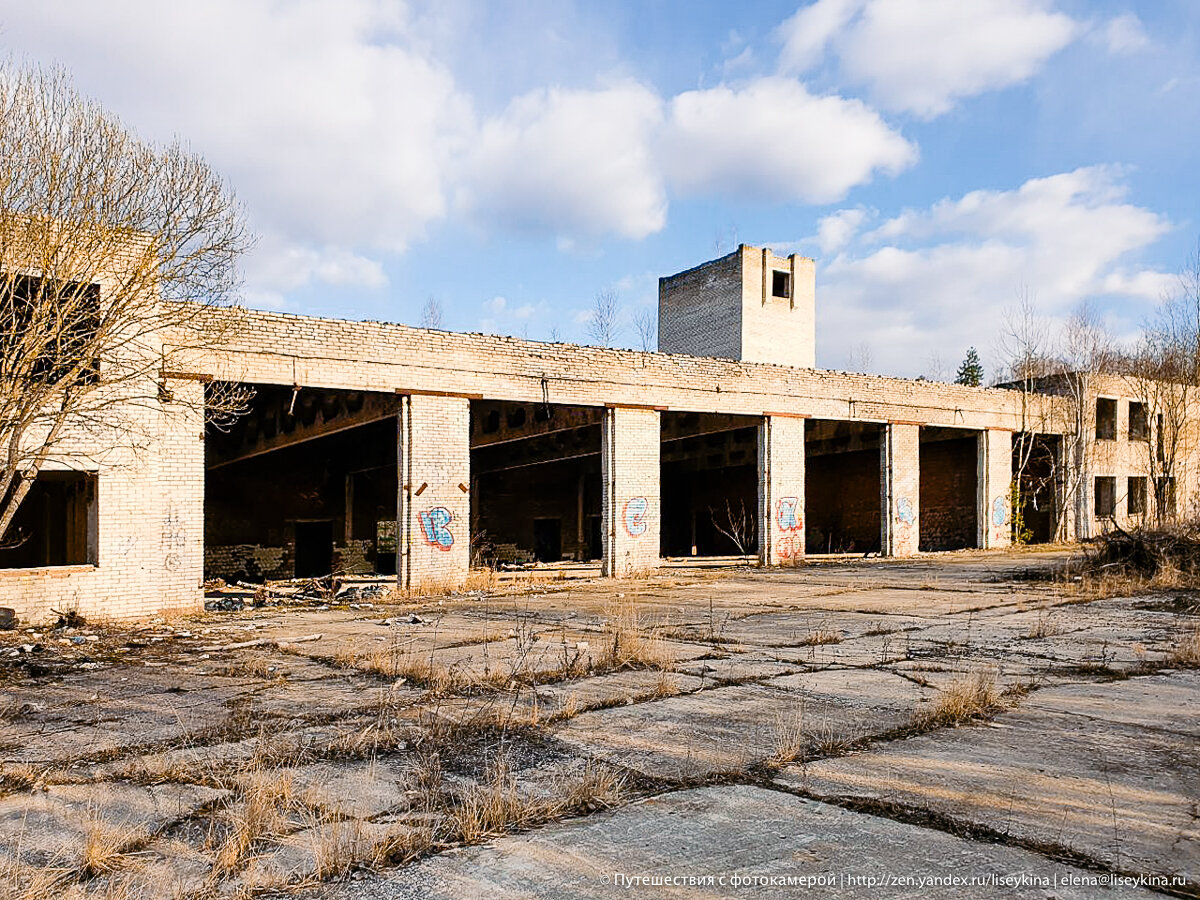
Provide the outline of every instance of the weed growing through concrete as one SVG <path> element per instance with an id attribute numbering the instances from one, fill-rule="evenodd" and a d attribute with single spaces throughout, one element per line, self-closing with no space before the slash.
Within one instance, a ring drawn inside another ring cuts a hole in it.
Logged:
<path id="1" fill-rule="evenodd" d="M 1022 634 L 1022 638 L 1029 640 L 1040 639 L 1061 634 L 1063 629 L 1059 622 L 1051 617 L 1049 613 L 1041 612 L 1034 623 Z"/>
<path id="2" fill-rule="evenodd" d="M 143 824 L 115 825 L 104 820 L 97 809 L 90 808 L 85 821 L 83 840 L 79 862 L 79 871 L 82 878 L 94 878 L 113 873 L 124 863 L 126 854 L 141 848 L 150 840 L 150 833 Z"/>
<path id="3" fill-rule="evenodd" d="M 1182 633 L 1168 657 L 1168 664 L 1183 668 L 1200 668 L 1200 625 L 1193 625 Z"/>
<path id="4" fill-rule="evenodd" d="M 917 711 L 912 724 L 920 731 L 947 726 L 954 726 L 993 715 L 1007 708 L 1003 695 L 997 687 L 994 672 L 973 672 L 956 679 L 942 689 L 930 707 Z"/>
<path id="5" fill-rule="evenodd" d="M 644 622 L 642 613 L 635 600 L 622 598 L 620 602 L 608 610 L 609 618 L 606 629 L 605 643 L 595 661 L 595 667 L 600 670 L 607 671 L 625 668 L 643 668 L 670 669 L 675 663 L 674 651 L 662 636 Z"/>

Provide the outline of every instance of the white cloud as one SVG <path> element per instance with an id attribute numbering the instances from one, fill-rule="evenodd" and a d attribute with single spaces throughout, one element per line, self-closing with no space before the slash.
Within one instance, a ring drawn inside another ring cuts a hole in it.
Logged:
<path id="1" fill-rule="evenodd" d="M 811 69 L 827 44 L 835 51 L 843 79 L 866 86 L 875 100 L 887 108 L 930 119 L 949 110 L 958 99 L 1025 81 L 1052 55 L 1072 40 L 1079 28 L 1071 18 L 1035 0 L 822 0 L 801 9 L 778 30 L 783 42 L 779 65 L 784 73 Z"/>
<path id="2" fill-rule="evenodd" d="M 799 8 L 796 13 L 779 26 L 778 34 L 784 44 L 780 56 L 780 66 L 784 71 L 797 73 L 810 70 L 820 63 L 831 40 L 844 29 L 855 16 L 859 14 L 866 0 L 818 0 L 810 4 Z"/>
<path id="3" fill-rule="evenodd" d="M 541 89 L 514 99 L 501 116 L 484 121 L 476 145 L 466 161 L 458 203 L 465 214 L 477 217 L 488 226 L 516 230 L 558 233 L 566 238 L 613 233 L 636 240 L 658 231 L 665 225 L 667 204 L 665 189 L 652 152 L 652 138 L 661 121 L 661 101 L 655 92 L 636 82 L 624 82 L 596 90 Z"/>
<path id="4" fill-rule="evenodd" d="M 1118 55 L 1130 54 L 1146 48 L 1150 45 L 1150 41 L 1138 16 L 1130 11 L 1113 18 L 1106 23 L 1102 31 L 1103 40 L 1110 53 Z"/>
<path id="5" fill-rule="evenodd" d="M 263 299 L 310 282 L 378 286 L 383 280 L 381 265 L 366 255 L 400 251 L 446 213 L 447 162 L 473 127 L 471 103 L 456 87 L 448 70 L 407 39 L 406 7 L 365 0 L 339 2 L 335 15 L 324 2 L 267 4 L 225 0 L 179 4 L 134 0 L 109 3 L 59 5 L 3 2 L 1 40 L 44 63 L 60 62 L 71 70 L 81 91 L 96 97 L 148 138 L 164 140 L 179 134 L 225 176 L 250 211 L 252 228 L 267 236 L 246 262 L 248 295 Z"/>
<path id="6" fill-rule="evenodd" d="M 861 101 L 833 96 L 814 96 L 796 80 L 766 77 L 739 89 L 726 86 L 686 92 L 672 99 L 664 152 L 664 165 L 671 180 L 681 191 L 698 193 L 714 191 L 745 198 L 822 203 L 838 200 L 851 188 L 869 181 L 877 171 L 893 175 L 916 162 L 917 149 Z"/>
<path id="7" fill-rule="evenodd" d="M 818 331 L 823 365 L 844 365 L 854 345 L 867 341 L 880 371 L 916 375 L 932 349 L 952 357 L 974 344 L 986 357 L 1002 326 L 1003 311 L 1027 288 L 1043 313 L 1061 317 L 1082 299 L 1095 298 L 1109 305 L 1119 328 L 1133 329 L 1171 283 L 1173 276 L 1138 265 L 1137 252 L 1163 236 L 1171 226 L 1161 215 L 1126 202 L 1122 169 L 1097 166 L 1028 181 L 1011 191 L 977 191 L 899 215 L 857 238 L 818 272 Z"/>
<path id="8" fill-rule="evenodd" d="M 839 250 L 849 242 L 867 217 L 866 210 L 859 208 L 841 210 L 819 219 L 818 226 L 817 242 L 822 254 L 830 254 Z"/>

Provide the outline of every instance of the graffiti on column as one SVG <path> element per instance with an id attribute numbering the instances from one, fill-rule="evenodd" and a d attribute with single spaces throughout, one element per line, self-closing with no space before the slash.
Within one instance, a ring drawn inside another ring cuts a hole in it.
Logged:
<path id="1" fill-rule="evenodd" d="M 647 498 L 641 496 L 632 498 L 625 503 L 623 519 L 625 529 L 630 536 L 635 537 L 639 536 L 647 531 L 648 523 L 646 519 L 648 506 Z"/>
<path id="2" fill-rule="evenodd" d="M 448 526 L 452 523 L 453 517 L 449 510 L 444 507 L 436 507 L 419 512 L 420 521 L 426 543 L 440 550 L 448 551 L 454 546 L 454 537 Z"/>
<path id="3" fill-rule="evenodd" d="M 898 542 L 907 542 L 911 539 L 910 534 L 916 519 L 915 511 L 911 499 L 907 497 L 899 497 L 896 502 L 896 513 L 897 535 Z"/>
<path id="4" fill-rule="evenodd" d="M 165 570 L 174 571 L 180 568 L 182 562 L 181 558 L 183 550 L 187 543 L 187 532 L 182 519 L 174 505 L 170 504 L 162 521 L 162 541 L 165 552 L 163 564 Z"/>
<path id="5" fill-rule="evenodd" d="M 1003 543 L 1008 522 L 1007 504 L 1004 497 L 998 496 L 993 500 L 991 517 L 992 529 L 992 538 L 993 544 Z"/>
<path id="6" fill-rule="evenodd" d="M 778 502 L 777 520 L 781 530 L 790 532 L 801 530 L 803 524 L 799 516 L 799 505 L 797 497 L 782 497 Z"/>
<path id="7" fill-rule="evenodd" d="M 804 553 L 803 521 L 799 509 L 799 502 L 797 497 L 781 497 L 778 502 L 776 519 L 778 526 L 783 533 L 777 541 L 777 552 L 780 559 L 786 560 L 802 557 Z"/>

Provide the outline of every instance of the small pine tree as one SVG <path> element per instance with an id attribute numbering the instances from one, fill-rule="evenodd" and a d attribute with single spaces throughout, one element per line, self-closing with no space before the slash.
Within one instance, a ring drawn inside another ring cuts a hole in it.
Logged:
<path id="1" fill-rule="evenodd" d="M 978 387 L 983 383 L 984 371 L 975 348 L 970 346 L 963 361 L 958 370 L 955 380 L 956 384 Z"/>

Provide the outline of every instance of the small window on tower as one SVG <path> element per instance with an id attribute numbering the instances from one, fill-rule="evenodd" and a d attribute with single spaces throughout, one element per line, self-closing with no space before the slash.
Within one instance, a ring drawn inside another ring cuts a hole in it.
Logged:
<path id="1" fill-rule="evenodd" d="M 790 298 L 790 273 L 777 270 L 773 271 L 772 290 L 772 296 L 778 298 Z"/>

